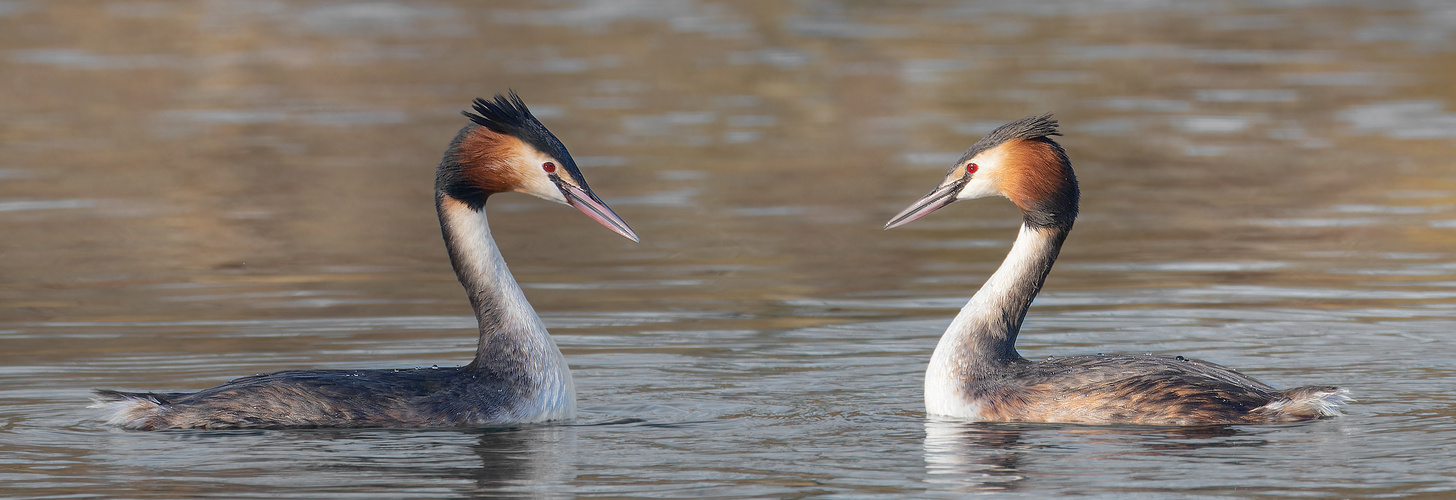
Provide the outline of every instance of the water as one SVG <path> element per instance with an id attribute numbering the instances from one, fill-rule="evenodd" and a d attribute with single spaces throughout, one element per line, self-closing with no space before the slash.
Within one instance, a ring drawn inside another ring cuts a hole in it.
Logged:
<path id="1" fill-rule="evenodd" d="M 419 498 L 489 496 L 805 497 L 956 497 L 983 492 L 1037 498 L 1060 494 L 1130 497 L 1444 497 L 1456 489 L 1447 458 L 1456 453 L 1455 354 L 1448 341 L 1456 316 L 1456 175 L 1450 167 L 1456 119 L 1451 93 L 1456 10 L 1440 2 L 1011 3 L 930 1 L 912 3 L 812 2 L 297 3 L 263 2 L 0 3 L 0 317 L 0 497 Z M 194 390 L 253 373 L 296 368 L 397 368 L 462 365 L 474 351 L 471 314 L 446 260 L 431 206 L 432 170 L 469 101 L 514 87 L 572 151 L 594 188 L 643 238 L 634 245 L 567 208 L 517 195 L 492 201 L 491 221 L 505 256 L 574 368 L 582 415 L 572 424 L 464 431 L 333 430 L 127 433 L 103 427 L 85 407 L 90 389 Z M 1188 355 L 1235 367 L 1273 385 L 1342 384 L 1358 399 L 1344 418 L 1302 424 L 1185 429 L 1048 425 L 970 425 L 926 420 L 920 403 L 922 373 L 939 332 L 1010 247 L 1018 216 L 1004 200 L 968 201 L 889 233 L 879 225 L 935 184 L 961 150 L 1000 122 L 1054 110 L 1084 190 L 1083 215 L 1020 338 L 1027 357 L 1113 352 Z"/>

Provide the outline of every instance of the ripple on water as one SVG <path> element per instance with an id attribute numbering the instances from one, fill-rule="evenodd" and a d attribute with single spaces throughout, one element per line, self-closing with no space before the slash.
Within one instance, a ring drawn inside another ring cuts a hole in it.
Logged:
<path id="1" fill-rule="evenodd" d="M 64 200 L 0 200 L 0 212 L 13 212 L 47 210 L 58 210 L 92 208 L 96 207 L 98 203 L 94 200 L 74 199 L 66 199 Z"/>
<path id="2" fill-rule="evenodd" d="M 1396 101 L 1356 106 L 1337 112 L 1337 118 L 1350 124 L 1356 131 L 1370 133 L 1379 132 L 1396 139 L 1432 139 L 1456 137 L 1456 114 L 1443 111 L 1445 105 L 1441 101 L 1429 100 L 1412 100 L 1410 101 Z"/>

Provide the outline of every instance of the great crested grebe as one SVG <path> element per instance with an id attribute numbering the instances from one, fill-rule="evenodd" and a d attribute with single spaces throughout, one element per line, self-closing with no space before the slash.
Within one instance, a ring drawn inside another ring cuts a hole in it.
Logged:
<path id="1" fill-rule="evenodd" d="M 1034 361 L 1021 357 L 1013 345 L 1028 308 L 1042 286 L 1077 215 L 1079 195 L 1077 182 L 1065 152 L 1050 136 L 1061 135 L 1050 114 L 1019 120 L 999 127 L 970 147 L 950 170 L 939 186 L 887 222 L 885 230 L 904 225 L 956 201 L 999 195 L 1009 199 L 1023 211 L 1021 230 L 1005 261 L 959 313 L 938 342 L 926 373 L 924 395 L 928 414 L 971 420 L 1100 424 L 1191 425 L 1291 422 L 1334 416 L 1349 399 L 1347 390 L 1328 386 L 1308 386 L 1281 391 L 1228 368 L 1192 358 L 1145 355 L 1085 355 Z"/>
<path id="2" fill-rule="evenodd" d="M 514 191 L 573 206 L 614 232 L 637 242 L 637 235 L 591 191 L 564 145 L 533 116 L 514 91 L 490 101 L 476 98 L 473 113 L 464 113 L 470 120 L 450 144 L 436 172 L 435 202 L 444 240 L 458 278 L 466 290 L 480 327 L 475 361 L 464 367 L 391 370 L 295 370 L 245 377 L 194 393 L 133 393 L 99 389 L 96 407 L 109 409 L 108 423 L 130 429 L 147 430 L 175 428 L 451 427 L 566 420 L 575 417 L 575 387 L 565 359 L 512 276 L 492 238 L 483 207 L 492 194 Z"/>

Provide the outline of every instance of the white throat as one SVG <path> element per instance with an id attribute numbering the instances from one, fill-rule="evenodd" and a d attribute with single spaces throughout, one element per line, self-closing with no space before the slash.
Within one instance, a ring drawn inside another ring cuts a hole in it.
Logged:
<path id="1" fill-rule="evenodd" d="M 1003 263 L 961 310 L 940 339 L 928 366 L 925 381 L 925 396 L 928 414 L 976 419 L 981 410 L 966 395 L 966 387 L 986 374 L 1020 358 L 1014 347 L 1016 337 L 1027 309 L 1039 290 L 1057 255 L 1066 230 L 1051 228 L 1034 228 L 1023 225 L 1016 241 Z"/>
<path id="2" fill-rule="evenodd" d="M 513 414 L 524 422 L 568 419 L 575 417 L 575 389 L 569 368 L 558 347 L 516 283 L 491 235 L 485 211 L 471 209 L 463 203 L 447 197 L 441 201 L 440 212 L 446 239 L 456 271 L 469 296 L 479 322 L 480 338 L 474 365 L 479 369 L 491 371 L 513 383 L 525 387 L 526 399 L 513 406 Z"/>

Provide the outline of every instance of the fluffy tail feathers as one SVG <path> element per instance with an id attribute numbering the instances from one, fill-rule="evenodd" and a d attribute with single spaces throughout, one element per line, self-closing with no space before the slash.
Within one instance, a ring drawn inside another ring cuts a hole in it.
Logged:
<path id="1" fill-rule="evenodd" d="M 1330 386 L 1304 386 L 1281 391 L 1280 397 L 1255 411 L 1267 414 L 1270 421 L 1298 421 L 1339 416 L 1343 414 L 1342 409 L 1345 405 L 1354 400 L 1347 389 Z"/>
<path id="2" fill-rule="evenodd" d="M 136 393 L 99 389 L 94 391 L 97 396 L 92 398 L 93 404 L 87 407 L 104 410 L 101 418 L 108 424 L 130 429 L 145 429 L 151 417 L 164 410 L 168 403 L 164 396 L 153 393 Z"/>

